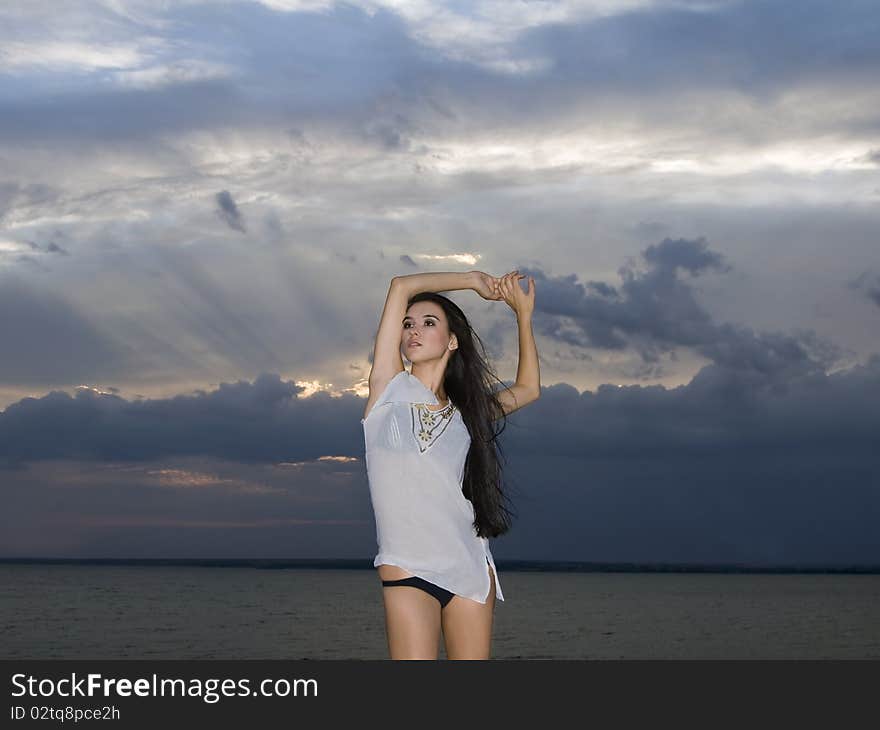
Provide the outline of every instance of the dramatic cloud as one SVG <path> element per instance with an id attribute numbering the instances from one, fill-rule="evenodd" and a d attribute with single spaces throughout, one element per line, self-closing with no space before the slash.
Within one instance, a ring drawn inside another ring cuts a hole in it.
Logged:
<path id="1" fill-rule="evenodd" d="M 509 557 L 629 560 L 675 560 L 854 563 L 879 559 L 880 545 L 875 527 L 880 502 L 874 435 L 880 425 L 876 404 L 880 396 L 880 356 L 834 376 L 808 374 L 780 386 L 771 380 L 711 364 L 680 389 L 605 386 L 581 394 L 564 383 L 546 387 L 540 401 L 513 416 L 502 438 L 507 459 L 508 486 L 518 513 L 516 528 L 503 543 Z M 198 543 L 205 549 L 222 549 L 231 512 L 248 519 L 238 526 L 254 531 L 291 518 L 308 525 L 336 519 L 349 526 L 350 555 L 368 554 L 373 547 L 358 421 L 364 401 L 349 395 L 335 400 L 320 394 L 299 401 L 294 385 L 263 375 L 255 383 L 224 384 L 218 391 L 159 402 L 127 402 L 114 395 L 80 390 L 74 399 L 58 392 L 17 403 L 0 416 L 4 490 L 4 554 L 16 554 L 23 519 L 32 524 L 52 524 L 57 536 L 67 533 L 79 555 L 110 529 L 127 545 L 126 529 L 137 525 L 215 531 Z M 317 543 L 333 549 L 327 533 L 315 544 L 314 531 L 276 532 L 275 554 L 314 554 Z M 165 530 L 146 543 L 160 553 Z M 163 487 L 178 490 L 162 498 L 155 490 Z M 536 533 L 543 535 L 540 548 L 528 541 Z"/>

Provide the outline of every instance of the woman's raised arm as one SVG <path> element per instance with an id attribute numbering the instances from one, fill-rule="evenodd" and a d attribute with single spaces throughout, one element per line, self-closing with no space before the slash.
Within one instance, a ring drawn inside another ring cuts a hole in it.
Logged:
<path id="1" fill-rule="evenodd" d="M 470 272 L 427 272 L 396 276 L 395 279 L 404 286 L 409 296 L 426 291 L 437 292 L 466 289 L 475 289 L 478 282 L 477 276 L 478 272 L 472 271 Z"/>
<path id="2" fill-rule="evenodd" d="M 464 289 L 472 289 L 485 299 L 491 301 L 499 301 L 503 298 L 500 287 L 502 279 L 480 271 L 468 272 L 432 272 L 398 276 L 394 279 L 403 285 L 409 296 L 426 291 L 437 292 Z"/>
<path id="3" fill-rule="evenodd" d="M 497 394 L 506 414 L 508 414 L 539 398 L 541 394 L 540 383 L 539 359 L 532 329 L 532 316 L 535 298 L 535 285 L 533 277 L 528 277 L 528 292 L 523 292 L 518 280 L 525 277 L 516 271 L 501 278 L 500 289 L 504 299 L 515 312 L 518 328 L 519 358 L 515 385 L 503 390 Z"/>

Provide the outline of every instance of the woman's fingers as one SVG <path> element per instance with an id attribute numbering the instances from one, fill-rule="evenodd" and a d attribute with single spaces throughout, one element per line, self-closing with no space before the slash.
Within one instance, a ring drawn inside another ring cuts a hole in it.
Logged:
<path id="1" fill-rule="evenodd" d="M 503 299 L 513 307 L 519 299 L 518 298 L 527 296 L 519 285 L 519 281 L 527 276 L 520 273 L 519 270 L 513 270 L 496 279 L 497 289 L 499 293 L 499 299 Z M 521 288 L 518 296 L 514 290 L 514 286 Z"/>

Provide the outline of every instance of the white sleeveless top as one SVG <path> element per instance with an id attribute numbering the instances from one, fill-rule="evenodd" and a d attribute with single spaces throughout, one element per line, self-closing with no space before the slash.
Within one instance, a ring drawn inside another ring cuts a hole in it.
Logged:
<path id="1" fill-rule="evenodd" d="M 473 523 L 475 516 L 473 505 L 462 493 L 464 467 L 471 439 L 460 413 L 452 401 L 441 411 L 429 411 L 424 405 L 438 406 L 439 402 L 433 392 L 406 369 L 394 376 L 361 422 L 364 428 L 366 463 L 370 493 L 375 518 L 378 549 L 373 565 L 392 564 L 458 595 L 483 603 L 487 601 L 491 587 L 488 565 L 495 575 L 496 599 L 504 601 L 503 594 L 487 539 L 477 536 Z"/>

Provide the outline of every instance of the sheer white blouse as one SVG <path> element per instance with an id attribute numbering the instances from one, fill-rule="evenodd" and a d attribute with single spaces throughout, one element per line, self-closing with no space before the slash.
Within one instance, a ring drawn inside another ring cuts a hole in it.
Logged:
<path id="1" fill-rule="evenodd" d="M 504 597 L 487 538 L 478 537 L 473 526 L 474 507 L 461 491 L 465 463 L 471 439 L 460 413 L 451 400 L 442 411 L 429 411 L 424 405 L 438 406 L 439 402 L 433 392 L 406 369 L 392 378 L 361 423 L 364 428 L 366 465 L 371 499 L 375 518 L 378 550 L 373 565 L 392 564 L 458 595 L 483 603 L 487 601 L 491 586 L 489 568 L 495 573 L 496 598 L 503 601 Z"/>

